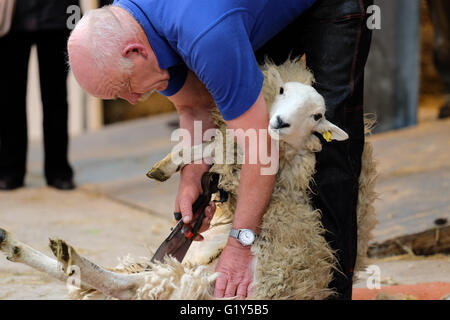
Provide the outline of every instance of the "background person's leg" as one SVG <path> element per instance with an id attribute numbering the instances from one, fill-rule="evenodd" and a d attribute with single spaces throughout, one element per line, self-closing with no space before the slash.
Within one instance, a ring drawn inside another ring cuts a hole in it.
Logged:
<path id="1" fill-rule="evenodd" d="M 0 189 L 7 190 L 23 186 L 26 170 L 27 148 L 28 139 L 27 134 L 26 100 L 28 64 L 31 46 L 31 40 L 28 34 L 24 33 L 12 33 L 0 38 L 0 95 L 1 99 L 0 104 Z"/>
<path id="2" fill-rule="evenodd" d="M 444 86 L 444 93 L 446 96 L 446 103 L 441 107 L 438 118 L 443 118 L 450 117 L 450 1 L 446 0 L 428 0 L 428 5 L 434 33 L 433 48 L 434 62 L 436 69 L 439 74 Z"/>
<path id="3" fill-rule="evenodd" d="M 44 170 L 47 183 L 56 187 L 61 184 L 61 189 L 71 189 L 74 187 L 72 182 L 73 172 L 68 160 L 68 114 L 67 91 L 66 81 L 68 73 L 68 68 L 66 64 L 66 51 L 67 39 L 69 34 L 67 30 L 59 31 L 43 31 L 38 34 L 37 41 L 37 46 L 39 63 L 41 92 L 43 107 L 43 127 L 44 139 L 45 161 Z"/>
<path id="4" fill-rule="evenodd" d="M 314 205 L 322 211 L 322 223 L 327 231 L 325 236 L 332 248 L 336 250 L 341 272 L 334 272 L 334 278 L 329 287 L 338 289 L 339 299 L 351 299 L 353 270 L 357 252 L 357 227 L 356 212 L 361 159 L 364 143 L 363 104 L 364 70 L 370 48 L 371 32 L 366 25 L 366 9 L 372 0 L 345 0 L 333 5 L 323 1 L 314 6 L 309 14 L 302 31 L 307 64 L 314 74 L 316 81 L 315 88 L 324 96 L 327 108 L 326 117 L 349 134 L 349 140 L 342 142 L 324 143 L 323 150 L 315 156 L 317 160 L 313 199 Z"/>
<path id="5" fill-rule="evenodd" d="M 364 68 L 370 47 L 371 31 L 366 28 L 366 7 L 373 1 L 356 0 L 328 1 L 320 0 L 278 36 L 257 52 L 258 61 L 262 61 L 262 55 L 267 54 L 278 63 L 283 62 L 292 50 L 293 57 L 304 52 L 306 56 L 306 63 L 315 76 L 315 88 L 324 96 L 327 108 L 326 118 L 345 130 L 350 136 L 348 141 L 327 143 L 323 140 L 323 150 L 316 155 L 317 162 L 316 167 L 317 171 L 314 180 L 312 200 L 316 208 L 322 211 L 322 222 L 327 232 L 325 236 L 328 242 L 337 253 L 340 271 L 335 271 L 330 287 L 335 288 L 339 299 L 351 299 L 353 270 L 357 252 L 357 232 L 356 209 L 358 194 L 358 180 L 361 168 L 361 158 L 364 141 L 363 112 L 363 92 Z"/>

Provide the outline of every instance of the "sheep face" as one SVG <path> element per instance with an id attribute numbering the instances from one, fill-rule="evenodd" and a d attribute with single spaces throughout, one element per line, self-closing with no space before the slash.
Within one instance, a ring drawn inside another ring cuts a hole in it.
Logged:
<path id="1" fill-rule="evenodd" d="M 328 133 L 327 140 L 331 139 L 338 140 L 344 140 L 348 139 L 348 135 L 341 129 L 325 119 L 325 103 L 323 97 L 311 86 L 296 82 L 288 82 L 280 86 L 278 95 L 276 96 L 272 105 L 270 113 L 269 132 L 272 138 L 285 141 L 295 147 L 300 147 L 313 132 L 317 132 L 323 134 Z"/>

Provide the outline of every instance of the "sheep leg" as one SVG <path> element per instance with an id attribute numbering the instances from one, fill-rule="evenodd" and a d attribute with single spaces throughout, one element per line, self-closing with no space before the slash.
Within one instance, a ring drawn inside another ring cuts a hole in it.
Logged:
<path id="1" fill-rule="evenodd" d="M 0 228 L 0 251 L 6 254 L 9 261 L 22 263 L 47 274 L 61 281 L 66 282 L 69 276 L 76 276 L 77 268 L 70 268 L 76 265 L 79 269 L 80 285 L 82 290 L 93 288 L 111 297 L 122 299 L 129 299 L 133 297 L 137 284 L 142 283 L 145 273 L 137 274 L 119 274 L 105 270 L 77 254 L 74 249 L 61 240 L 50 240 L 50 247 L 58 260 L 51 258 L 21 242 L 16 240 L 6 231 Z"/>
<path id="2" fill-rule="evenodd" d="M 47 274 L 61 281 L 66 281 L 68 277 L 64 273 L 56 260 L 51 258 L 21 242 L 14 239 L 9 232 L 0 228 L 0 251 L 6 254 L 8 260 L 12 262 L 17 262 L 22 263 Z"/>
<path id="3" fill-rule="evenodd" d="M 119 299 L 132 299 L 135 295 L 136 289 L 140 283 L 144 283 L 145 272 L 134 274 L 123 274 L 110 271 L 104 269 L 78 254 L 72 247 L 63 241 L 50 239 L 50 247 L 65 271 L 70 270 L 80 273 L 77 275 L 80 277 L 81 283 L 86 284 L 108 296 Z M 75 265 L 78 268 L 70 268 Z"/>
<path id="4" fill-rule="evenodd" d="M 211 158 L 213 155 L 213 147 L 214 141 L 210 142 L 207 142 L 200 145 L 196 145 L 188 149 L 183 149 L 169 153 L 166 157 L 155 164 L 146 175 L 150 178 L 159 181 L 164 181 L 170 178 L 174 174 L 182 169 L 186 165 L 207 158 Z"/>

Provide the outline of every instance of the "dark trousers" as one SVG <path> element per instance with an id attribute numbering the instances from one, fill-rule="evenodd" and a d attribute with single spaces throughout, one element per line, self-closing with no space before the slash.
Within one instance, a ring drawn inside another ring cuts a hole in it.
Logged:
<path id="1" fill-rule="evenodd" d="M 47 181 L 57 178 L 72 178 L 73 173 L 67 158 L 68 146 L 68 110 L 66 81 L 68 70 L 66 63 L 66 46 L 68 35 L 66 30 L 60 31 L 24 32 L 14 32 L 0 39 L 0 145 L 0 178 L 24 179 L 26 171 L 27 147 L 27 127 L 26 104 L 28 62 L 32 45 L 37 44 L 41 93 L 43 107 L 43 126 L 45 161 L 45 174 Z"/>
<path id="2" fill-rule="evenodd" d="M 312 70 L 316 82 L 314 86 L 325 99 L 327 109 L 326 118 L 350 134 L 348 141 L 327 143 L 323 141 L 323 150 L 316 155 L 316 166 L 317 172 L 314 177 L 312 200 L 315 207 L 321 210 L 323 227 L 327 230 L 325 239 L 336 252 L 339 262 L 339 271 L 334 271 L 334 277 L 329 286 L 336 289 L 339 299 L 351 299 L 353 270 L 357 252 L 357 228 L 356 211 L 358 195 L 358 180 L 361 169 L 361 158 L 364 142 L 363 105 L 364 69 L 368 54 L 371 40 L 371 31 L 366 26 L 366 8 L 374 1 L 370 0 L 319 0 L 307 11 L 280 33 L 256 52 L 258 62 L 262 63 L 265 55 L 277 63 L 283 63 L 289 56 L 296 57 L 305 54 L 307 66 Z"/>
<path id="3" fill-rule="evenodd" d="M 444 93 L 450 96 L 450 1 L 446 0 L 428 0 L 430 15 L 433 26 L 434 37 L 433 46 L 434 62 L 437 70 L 444 84 Z M 448 96 L 447 99 L 450 99 Z"/>

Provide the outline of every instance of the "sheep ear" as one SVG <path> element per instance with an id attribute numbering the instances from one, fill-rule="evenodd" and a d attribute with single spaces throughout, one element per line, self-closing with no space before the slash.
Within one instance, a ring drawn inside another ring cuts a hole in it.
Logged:
<path id="1" fill-rule="evenodd" d="M 343 141 L 348 139 L 349 137 L 347 133 L 337 126 L 325 119 L 322 119 L 318 125 L 316 131 L 322 134 L 323 135 L 325 140 L 329 142 L 332 140 Z"/>
<path id="2" fill-rule="evenodd" d="M 270 65 L 267 70 L 267 80 L 278 88 L 282 87 L 284 84 L 284 82 L 283 82 L 280 74 L 276 67 L 274 65 Z"/>

